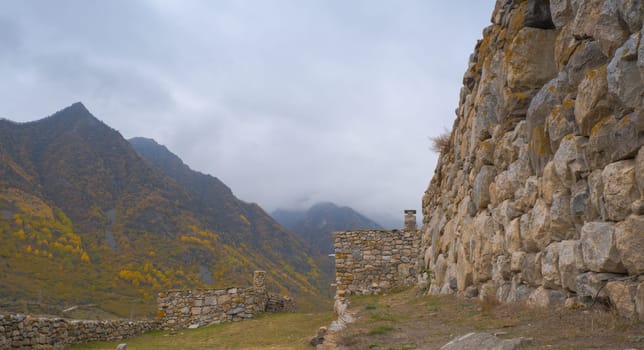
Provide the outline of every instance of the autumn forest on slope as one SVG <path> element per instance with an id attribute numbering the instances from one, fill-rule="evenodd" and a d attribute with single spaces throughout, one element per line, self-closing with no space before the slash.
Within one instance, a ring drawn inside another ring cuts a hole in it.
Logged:
<path id="1" fill-rule="evenodd" d="M 96 304 L 98 309 L 119 316 L 148 316 L 154 314 L 156 293 L 170 288 L 224 287 L 249 285 L 253 270 L 268 270 L 268 288 L 274 291 L 294 295 L 301 310 L 327 307 L 330 294 L 331 264 L 328 258 L 276 222 L 257 205 L 240 201 L 220 179 L 191 170 L 172 152 L 150 139 L 138 138 L 128 140 L 93 116 L 81 103 L 77 103 L 39 121 L 23 123 L 0 119 L 0 278 L 3 282 L 0 292 L 0 308 L 37 313 L 58 313 L 64 306 Z"/>

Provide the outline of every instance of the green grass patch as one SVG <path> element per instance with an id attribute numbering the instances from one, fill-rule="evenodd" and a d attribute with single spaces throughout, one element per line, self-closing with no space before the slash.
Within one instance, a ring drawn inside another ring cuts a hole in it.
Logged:
<path id="1" fill-rule="evenodd" d="M 390 313 L 384 312 L 372 312 L 371 315 L 370 314 L 372 320 L 379 321 L 396 321 L 396 318 L 392 315 Z"/>
<path id="2" fill-rule="evenodd" d="M 370 304 L 366 304 L 365 307 L 366 310 L 374 310 L 378 308 L 378 304 L 374 303 L 368 303 Z"/>
<path id="3" fill-rule="evenodd" d="M 380 326 L 369 330 L 368 334 L 371 335 L 375 335 L 384 334 L 390 332 L 394 330 L 394 327 L 390 326 Z"/>

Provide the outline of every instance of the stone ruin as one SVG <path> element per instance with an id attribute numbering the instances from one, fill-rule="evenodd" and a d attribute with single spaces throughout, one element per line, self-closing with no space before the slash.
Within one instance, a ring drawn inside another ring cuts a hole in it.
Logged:
<path id="1" fill-rule="evenodd" d="M 158 317 L 163 329 L 175 329 L 192 328 L 225 322 L 238 321 L 252 318 L 262 312 L 295 312 L 295 303 L 292 298 L 267 292 L 265 284 L 266 271 L 254 271 L 253 286 L 246 288 L 175 290 L 169 290 L 158 294 Z"/>
<path id="2" fill-rule="evenodd" d="M 405 210 L 405 230 L 382 230 L 346 231 L 334 233 L 334 252 L 336 272 L 336 296 L 341 297 L 352 295 L 377 294 L 400 287 L 416 285 L 417 281 L 419 263 L 421 235 L 416 226 L 415 210 Z"/>

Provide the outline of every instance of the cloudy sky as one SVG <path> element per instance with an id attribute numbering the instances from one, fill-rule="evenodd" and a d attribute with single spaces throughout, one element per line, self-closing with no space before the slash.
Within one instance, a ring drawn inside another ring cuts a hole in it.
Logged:
<path id="1" fill-rule="evenodd" d="M 4 0 L 0 7 L 0 117 L 18 121 L 28 121 L 43 118 L 77 101 L 83 102 L 94 115 L 127 137 L 150 136 L 180 156 L 192 168 L 221 178 L 241 200 L 260 203 L 267 210 L 305 208 L 318 201 L 331 201 L 352 207 L 376 219 L 401 218 L 403 208 L 420 209 L 421 197 L 433 173 L 437 155 L 429 151 L 429 138 L 451 128 L 462 79 L 470 53 L 488 22 L 495 0 L 137 0 Z"/>

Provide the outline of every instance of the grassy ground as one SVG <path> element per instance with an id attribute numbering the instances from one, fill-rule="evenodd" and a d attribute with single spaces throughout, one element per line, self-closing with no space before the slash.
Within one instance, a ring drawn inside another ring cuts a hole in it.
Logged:
<path id="1" fill-rule="evenodd" d="M 339 349 L 376 349 L 391 350 L 438 349 L 457 336 L 473 332 L 488 332 L 503 338 L 527 337 L 535 339 L 526 350 L 545 349 L 554 350 L 593 349 L 644 349 L 644 323 L 621 319 L 613 312 L 602 312 L 598 310 L 532 309 L 520 305 L 508 304 L 500 305 L 492 301 L 465 300 L 449 296 L 417 296 L 417 290 L 413 289 L 381 296 L 353 297 L 349 309 L 357 315 L 356 321 L 333 337 Z M 132 350 L 174 349 L 314 349 L 308 343 L 320 326 L 328 326 L 334 317 L 331 312 L 321 313 L 265 314 L 252 320 L 218 325 L 192 330 L 183 330 L 173 334 L 169 332 L 155 332 L 119 342 L 104 342 L 76 346 L 71 348 L 77 350 L 102 350 L 115 349 L 118 343 L 126 342 Z"/>
<path id="2" fill-rule="evenodd" d="M 302 313 L 280 314 L 263 314 L 254 319 L 242 322 L 228 323 L 191 330 L 183 330 L 172 334 L 167 331 L 152 332 L 147 334 L 123 341 L 94 343 L 74 346 L 70 349 L 79 350 L 114 350 L 119 343 L 127 343 L 128 349 L 141 350 L 184 349 L 184 350 L 219 349 L 276 349 L 281 350 L 294 349 L 313 349 L 309 344 L 310 339 L 316 334 L 317 329 L 321 326 L 330 324 L 333 318 L 332 312 L 309 314 Z"/>
<path id="3" fill-rule="evenodd" d="M 644 323 L 625 320 L 620 318 L 613 312 L 601 312 L 597 310 L 531 309 L 524 306 L 509 304 L 499 305 L 492 301 L 464 300 L 449 296 L 417 296 L 414 289 L 382 296 L 354 297 L 351 301 L 349 308 L 357 313 L 357 320 L 336 336 L 336 341 L 340 349 L 380 349 L 391 350 L 414 349 L 438 349 L 456 336 L 462 335 L 472 332 L 485 332 L 495 334 L 503 338 L 529 337 L 535 339 L 527 349 L 644 349 Z"/>

